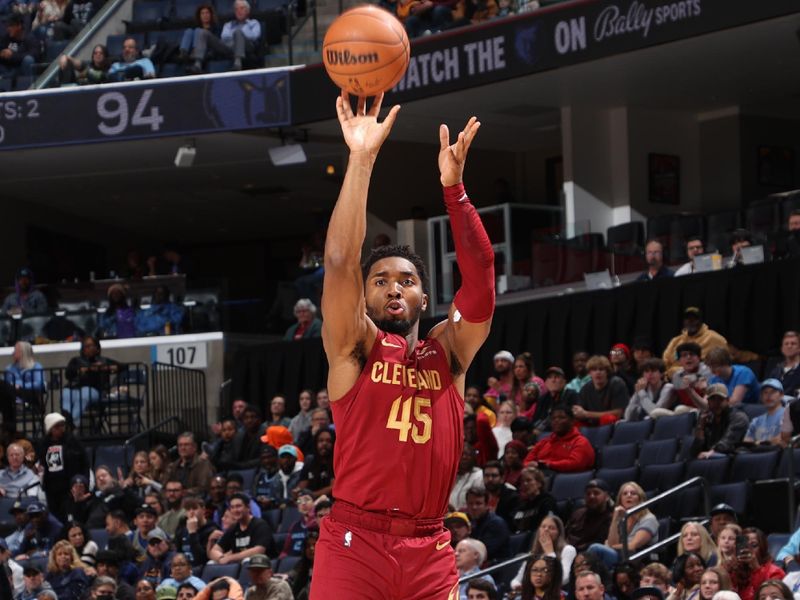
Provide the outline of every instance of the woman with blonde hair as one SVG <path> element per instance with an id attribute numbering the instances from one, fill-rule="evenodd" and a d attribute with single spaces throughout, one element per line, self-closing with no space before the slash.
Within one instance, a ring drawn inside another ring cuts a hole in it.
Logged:
<path id="1" fill-rule="evenodd" d="M 21 399 L 24 403 L 35 409 L 38 414 L 41 410 L 41 403 L 42 395 L 45 390 L 44 371 L 42 365 L 35 361 L 31 344 L 24 341 L 20 341 L 15 344 L 12 356 L 12 363 L 5 369 L 0 385 L 0 412 L 3 418 L 3 428 L 13 433 L 16 420 L 16 410 L 17 398 Z"/>
<path id="2" fill-rule="evenodd" d="M 50 584 L 60 600 L 80 600 L 90 583 L 85 570 L 90 568 L 81 561 L 73 545 L 67 540 L 60 540 L 54 545 L 49 554 L 46 579 Z"/>
<path id="3" fill-rule="evenodd" d="M 727 523 L 721 529 L 716 539 L 718 550 L 718 563 L 725 567 L 729 571 L 728 566 L 734 566 L 736 559 L 736 538 L 742 534 L 742 529 L 737 523 Z"/>
<path id="4" fill-rule="evenodd" d="M 498 458 L 502 457 L 506 444 L 512 440 L 512 433 L 510 428 L 511 424 L 518 414 L 517 406 L 515 402 L 511 400 L 507 400 L 502 402 L 498 408 L 496 425 L 491 429 L 496 439 L 499 450 L 498 454 Z"/>
<path id="5" fill-rule="evenodd" d="M 706 528 L 696 521 L 691 521 L 684 524 L 681 531 L 677 549 L 677 555 L 679 556 L 688 551 L 694 552 L 700 555 L 708 566 L 713 567 L 718 563 L 718 551 L 717 547 Z"/>
<path id="6" fill-rule="evenodd" d="M 698 600 L 712 600 L 716 593 L 720 591 L 732 590 L 732 584 L 730 576 L 724 568 L 717 566 L 707 567 L 701 576 L 700 583 Z"/>
<path id="7" fill-rule="evenodd" d="M 599 555 L 607 567 L 613 567 L 619 562 L 622 545 L 619 535 L 619 524 L 628 510 L 646 501 L 646 495 L 643 489 L 635 482 L 631 481 L 624 484 L 620 487 L 617 497 L 617 501 L 605 544 L 593 544 L 589 547 L 588 551 Z M 658 541 L 658 532 L 659 526 L 657 518 L 647 509 L 643 509 L 627 517 L 626 527 L 628 532 L 627 541 L 628 552 L 633 553 L 646 547 Z"/>

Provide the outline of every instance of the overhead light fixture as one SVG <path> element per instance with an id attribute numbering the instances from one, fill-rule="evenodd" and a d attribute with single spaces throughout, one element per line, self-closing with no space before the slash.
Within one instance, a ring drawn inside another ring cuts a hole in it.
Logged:
<path id="1" fill-rule="evenodd" d="M 307 157 L 301 144 L 288 144 L 268 149 L 269 157 L 274 166 L 283 166 L 295 164 L 307 163 Z"/>
<path id="2" fill-rule="evenodd" d="M 180 147 L 179 148 L 176 154 L 174 162 L 175 166 L 181 168 L 187 168 L 192 166 L 196 157 L 196 150 L 193 140 L 185 145 Z"/>

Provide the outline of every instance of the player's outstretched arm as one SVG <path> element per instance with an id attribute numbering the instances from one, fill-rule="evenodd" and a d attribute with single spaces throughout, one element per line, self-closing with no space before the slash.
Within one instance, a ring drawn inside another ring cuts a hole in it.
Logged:
<path id="1" fill-rule="evenodd" d="M 473 116 L 451 145 L 447 125 L 440 125 L 440 149 L 438 161 L 446 208 L 450 219 L 458 264 L 462 277 L 462 284 L 455 296 L 449 311 L 448 320 L 432 332 L 445 344 L 458 360 L 460 366 L 464 372 L 488 335 L 494 310 L 495 294 L 494 255 L 491 243 L 476 210 L 469 200 L 463 185 L 463 171 L 469 149 L 478 131 L 481 123 Z"/>
<path id="2" fill-rule="evenodd" d="M 361 249 L 366 233 L 366 210 L 368 189 L 373 166 L 382 145 L 389 133 L 399 110 L 399 106 L 393 107 L 383 122 L 377 122 L 383 95 L 377 96 L 368 112 L 365 98 L 359 98 L 355 114 L 347 94 L 343 92 L 337 100 L 337 113 L 345 141 L 350 151 L 348 164 L 340 194 L 330 219 L 324 253 L 325 276 L 323 285 L 322 308 L 324 317 L 322 335 L 329 361 L 335 361 L 337 357 L 349 359 L 356 344 L 373 341 L 376 333 L 372 330 L 372 340 L 366 340 L 371 321 L 367 320 L 360 264 Z M 331 397 L 337 397 L 330 389 Z"/>

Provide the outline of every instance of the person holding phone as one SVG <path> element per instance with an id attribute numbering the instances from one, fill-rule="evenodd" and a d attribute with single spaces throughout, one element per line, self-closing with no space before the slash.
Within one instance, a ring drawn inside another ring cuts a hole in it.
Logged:
<path id="1" fill-rule="evenodd" d="M 739 594 L 742 600 L 756 600 L 756 591 L 760 585 L 769 579 L 783 579 L 785 571 L 773 563 L 768 551 L 766 535 L 758 528 L 750 527 L 743 529 L 742 536 L 737 536 L 736 545 L 736 559 L 731 572 L 731 576 L 734 590 Z"/>

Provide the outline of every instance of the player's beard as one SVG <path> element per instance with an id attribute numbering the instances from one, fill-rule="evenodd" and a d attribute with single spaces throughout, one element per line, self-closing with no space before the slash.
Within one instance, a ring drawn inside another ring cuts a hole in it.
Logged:
<path id="1" fill-rule="evenodd" d="M 409 319 L 396 320 L 394 319 L 384 319 L 376 318 L 372 310 L 367 309 L 367 314 L 373 321 L 378 328 L 387 333 L 402 335 L 404 338 L 418 322 L 421 314 L 421 308 L 419 307 L 410 312 L 411 316 Z"/>

